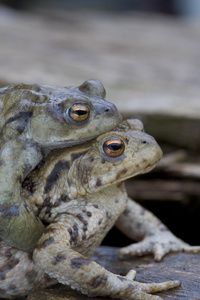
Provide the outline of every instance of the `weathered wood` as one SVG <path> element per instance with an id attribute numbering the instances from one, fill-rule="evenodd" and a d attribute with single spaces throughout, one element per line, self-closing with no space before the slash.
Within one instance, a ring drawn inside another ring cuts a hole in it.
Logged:
<path id="1" fill-rule="evenodd" d="M 193 163 L 186 162 L 182 163 L 175 163 L 172 165 L 166 166 L 163 171 L 168 174 L 170 174 L 174 176 L 178 176 L 184 178 L 197 179 L 195 180 L 200 179 L 200 164 L 198 163 Z"/>
<path id="2" fill-rule="evenodd" d="M 164 156 L 161 161 L 160 161 L 156 167 L 156 169 L 162 169 L 169 166 L 174 165 L 174 163 L 180 162 L 181 161 L 185 161 L 187 159 L 188 153 L 184 150 L 177 150 L 175 151 L 164 155 Z"/>
<path id="3" fill-rule="evenodd" d="M 164 200 L 173 201 L 187 201 L 189 197 L 195 196 L 200 198 L 200 187 L 199 182 L 195 181 L 185 181 L 169 179 L 167 180 L 163 180 L 159 179 L 155 180 L 147 179 L 149 180 L 142 179 L 144 180 L 135 179 L 137 180 L 129 180 L 126 182 L 126 186 L 129 196 L 134 199 L 141 200 L 151 200 L 160 201 Z"/>
<path id="4" fill-rule="evenodd" d="M 164 300 L 172 300 L 170 299 L 179 300 L 195 300 L 200 299 L 200 254 L 189 254 L 181 253 L 168 255 L 159 263 L 155 263 L 152 257 L 148 256 L 138 258 L 136 257 L 127 261 L 119 261 L 117 257 L 118 248 L 115 248 L 102 246 L 97 249 L 95 255 L 91 258 L 104 267 L 112 272 L 122 275 L 124 275 L 132 268 L 137 271 L 136 280 L 142 282 L 160 282 L 168 280 L 180 280 L 182 283 L 181 287 L 159 293 L 159 295 L 163 297 Z M 44 290 L 38 290 L 23 299 L 32 300 L 48 299 L 53 300 L 78 300 L 85 299 L 83 300 L 91 299 L 96 300 L 100 298 L 89 298 L 64 287 L 61 285 L 56 286 L 56 287 Z"/>
<path id="5" fill-rule="evenodd" d="M 167 280 L 180 280 L 182 283 L 181 287 L 159 293 L 159 295 L 163 297 L 164 300 L 169 300 L 173 299 L 180 300 L 186 299 L 195 300 L 200 299 L 200 255 L 196 254 L 186 254 L 182 253 L 176 254 L 171 254 L 165 257 L 163 261 L 156 264 L 150 256 L 146 256 L 142 258 L 134 258 L 128 261 L 119 261 L 117 257 L 118 248 L 106 247 L 99 247 L 93 257 L 93 259 L 102 265 L 102 266 L 111 271 L 118 274 L 125 275 L 132 267 L 137 271 L 136 280 L 142 282 L 161 282 Z M 63 289 L 63 287 L 58 287 L 56 290 L 52 289 L 43 291 L 38 291 L 29 296 L 28 295 L 28 300 L 44 300 L 42 299 L 58 300 L 62 299 L 67 300 L 94 299 L 96 300 L 100 298 L 91 298 Z"/>

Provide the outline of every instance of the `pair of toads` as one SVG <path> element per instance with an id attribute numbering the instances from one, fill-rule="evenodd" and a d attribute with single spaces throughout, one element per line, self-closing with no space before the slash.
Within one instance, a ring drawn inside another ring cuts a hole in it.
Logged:
<path id="1" fill-rule="evenodd" d="M 179 286 L 180 281 L 171 281 L 159 283 L 141 283 L 134 281 L 136 271 L 132 270 L 125 276 L 119 276 L 108 271 L 89 258 L 93 253 L 112 226 L 116 225 L 125 235 L 138 242 L 119 250 L 119 257 L 123 259 L 136 255 L 152 253 L 158 262 L 169 251 L 200 251 L 200 247 L 192 247 L 175 237 L 155 216 L 128 197 L 124 185 L 124 180 L 133 176 L 150 171 L 162 157 L 162 152 L 155 139 L 144 132 L 142 123 L 138 120 L 126 120 L 121 123 L 121 117 L 114 105 L 105 100 L 105 89 L 98 80 L 88 80 L 78 87 L 63 88 L 41 85 L 21 85 L 0 89 L 1 111 L 0 209 L 0 297 L 11 299 L 26 295 L 38 288 L 46 287 L 59 282 L 90 296 L 101 296 L 124 299 L 147 300 L 162 299 L 151 294 L 162 290 Z"/>

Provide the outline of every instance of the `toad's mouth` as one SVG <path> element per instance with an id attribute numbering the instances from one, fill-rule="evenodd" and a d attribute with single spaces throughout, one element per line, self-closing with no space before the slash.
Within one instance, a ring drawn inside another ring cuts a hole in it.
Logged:
<path id="1" fill-rule="evenodd" d="M 50 144 L 47 146 L 45 146 L 45 148 L 49 148 L 47 149 L 52 150 L 59 147 L 59 148 L 63 148 L 70 147 L 81 144 L 92 139 L 96 136 L 94 132 L 94 136 L 89 137 L 85 138 L 76 139 L 65 140 L 55 141 L 54 145 Z"/>
<path id="2" fill-rule="evenodd" d="M 141 174 L 144 174 L 150 172 L 158 163 L 161 159 L 161 157 L 160 157 L 153 162 L 148 164 L 146 167 L 142 168 L 142 170 L 139 170 L 134 173 L 135 172 L 127 172 L 127 174 L 121 174 L 123 175 L 122 178 L 117 178 L 118 176 L 117 174 L 116 179 L 117 180 L 115 180 L 110 184 L 115 183 L 117 183 L 123 181 L 124 181 L 131 178 Z"/>
<path id="3" fill-rule="evenodd" d="M 72 139 L 67 141 L 67 144 L 66 141 L 59 141 L 55 143 L 55 146 L 52 145 L 46 146 L 43 148 L 43 153 L 45 157 L 49 154 L 49 152 L 55 149 L 60 148 L 58 149 L 68 148 L 80 145 L 80 146 L 84 144 L 85 146 L 85 143 L 90 141 L 91 140 L 95 138 L 93 137 L 89 138 L 86 139 L 88 140 L 83 139 L 75 140 Z"/>

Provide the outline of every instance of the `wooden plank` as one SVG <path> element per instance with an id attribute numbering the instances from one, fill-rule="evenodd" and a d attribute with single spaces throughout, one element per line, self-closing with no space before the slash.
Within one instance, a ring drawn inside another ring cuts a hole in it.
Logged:
<path id="1" fill-rule="evenodd" d="M 200 197 L 200 189 L 198 181 L 185 180 L 171 179 L 155 179 L 148 178 L 148 180 L 143 179 L 127 180 L 126 182 L 126 186 L 129 196 L 134 199 L 141 200 L 147 200 L 160 201 L 164 200 L 171 201 L 188 201 L 189 197 Z"/>
<path id="2" fill-rule="evenodd" d="M 181 287 L 159 293 L 159 296 L 163 297 L 164 300 L 200 300 L 200 254 L 190 254 L 180 253 L 167 255 L 162 262 L 158 263 L 154 262 L 153 258 L 149 256 L 138 258 L 136 257 L 127 261 L 119 261 L 117 257 L 118 248 L 102 246 L 97 249 L 95 255 L 91 258 L 110 271 L 120 275 L 124 275 L 132 268 L 137 271 L 136 280 L 142 282 L 161 282 L 167 280 L 180 280 L 182 283 Z M 44 290 L 38 290 L 27 297 L 23 298 L 23 300 L 41 300 L 45 299 L 56 300 L 87 300 L 91 299 L 96 300 L 100 298 L 91 298 L 87 297 L 65 288 L 61 284 L 53 288 Z"/>
<path id="3" fill-rule="evenodd" d="M 182 282 L 182 286 L 173 290 L 167 291 L 158 294 L 166 300 L 175 299 L 196 299 L 194 300 L 200 299 L 200 254 L 187 254 L 183 253 L 173 254 L 168 255 L 164 258 L 162 262 L 158 263 L 154 262 L 153 257 L 147 256 L 140 258 L 135 258 L 128 261 L 118 261 L 117 257 L 117 253 L 118 249 L 108 247 L 104 247 L 100 247 L 97 251 L 98 262 L 102 265 L 108 269 L 113 272 L 122 274 L 126 274 L 130 268 L 134 268 L 137 272 L 136 280 L 143 282 L 160 282 L 166 280 L 179 280 Z"/>
<path id="4" fill-rule="evenodd" d="M 180 280 L 182 283 L 181 287 L 159 293 L 158 294 L 165 300 L 196 300 L 200 299 L 200 255 L 196 254 L 187 254 L 183 253 L 175 254 L 171 254 L 165 257 L 163 261 L 159 263 L 155 263 L 151 256 L 147 256 L 140 258 L 134 258 L 127 261 L 119 261 L 117 257 L 118 248 L 106 247 L 100 246 L 93 257 L 93 259 L 112 272 L 123 275 L 125 275 L 132 267 L 137 271 L 136 280 L 142 282 L 161 282 L 167 280 Z M 65 289 L 60 286 L 54 289 L 38 291 L 29 296 L 28 295 L 28 300 L 40 300 L 47 298 L 51 300 L 78 300 L 82 299 L 87 300 L 91 299 L 96 300 L 100 298 L 90 298 Z"/>

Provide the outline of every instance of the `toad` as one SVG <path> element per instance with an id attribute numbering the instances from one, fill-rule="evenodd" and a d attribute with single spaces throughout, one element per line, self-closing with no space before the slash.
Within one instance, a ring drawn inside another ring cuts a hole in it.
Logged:
<path id="1" fill-rule="evenodd" d="M 146 300 L 161 300 L 160 296 L 151 296 L 152 293 L 179 286 L 180 281 L 170 281 L 159 283 L 141 283 L 134 281 L 136 271 L 132 270 L 124 277 L 110 272 L 89 258 L 106 234 L 124 212 L 129 201 L 123 181 L 133 176 L 150 171 L 162 157 L 162 152 L 154 138 L 139 130 L 141 123 L 135 120 L 127 120 L 114 130 L 81 145 L 66 149 L 60 149 L 56 151 L 52 151 L 44 161 L 43 165 L 32 171 L 23 184 L 23 196 L 29 209 L 42 221 L 47 225 L 43 234 L 36 245 L 33 256 L 29 253 L 10 247 L 2 241 L 0 248 L 1 266 L 0 297 L 9 298 L 26 295 L 36 288 L 52 285 L 52 279 L 89 296 L 101 296 L 125 299 Z"/>

